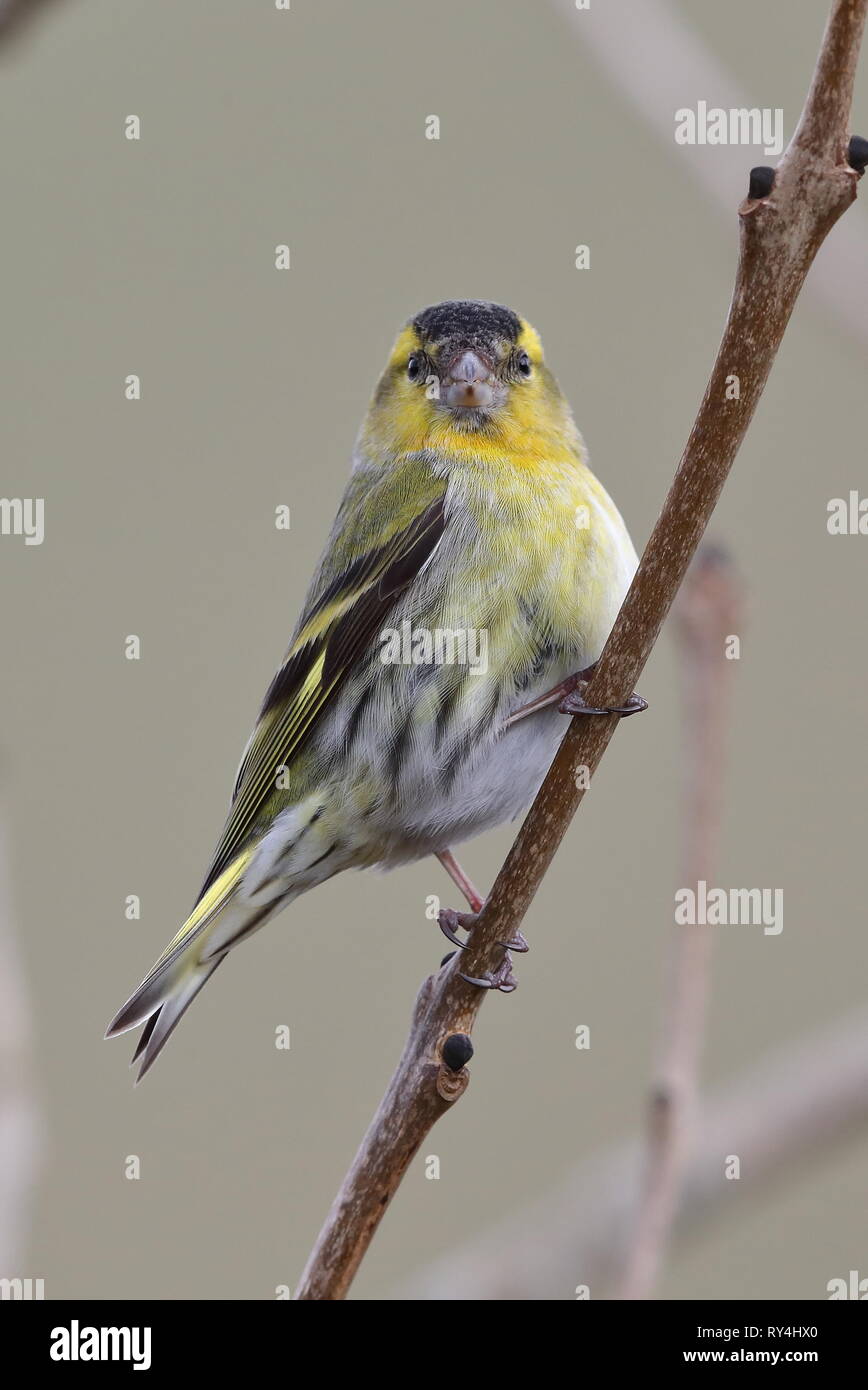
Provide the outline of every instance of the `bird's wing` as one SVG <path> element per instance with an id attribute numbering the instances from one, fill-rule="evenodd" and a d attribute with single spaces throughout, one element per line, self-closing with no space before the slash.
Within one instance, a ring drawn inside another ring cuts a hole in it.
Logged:
<path id="1" fill-rule="evenodd" d="M 423 489 L 402 487 L 391 497 L 390 488 L 367 484 L 362 496 L 359 482 L 350 484 L 290 648 L 266 695 L 255 730 L 243 755 L 227 820 L 200 893 L 200 901 L 246 843 L 275 789 L 277 775 L 298 753 L 337 692 L 365 656 L 398 597 L 410 587 L 432 555 L 444 531 L 445 482 L 429 477 Z"/>

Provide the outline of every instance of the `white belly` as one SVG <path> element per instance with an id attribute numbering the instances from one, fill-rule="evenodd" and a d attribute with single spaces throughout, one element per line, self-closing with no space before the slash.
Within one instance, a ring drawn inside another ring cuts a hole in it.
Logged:
<path id="1" fill-rule="evenodd" d="M 468 839 L 520 815 L 530 805 L 548 769 L 568 726 L 568 719 L 553 707 L 536 712 L 499 733 L 506 715 L 544 693 L 586 663 L 571 660 L 549 668 L 535 684 L 505 706 L 490 733 L 457 768 L 452 777 L 436 774 L 436 759 L 421 741 L 403 767 L 400 796 L 379 808 L 370 821 L 371 833 L 387 842 L 382 862 L 391 865 L 415 859 Z"/>

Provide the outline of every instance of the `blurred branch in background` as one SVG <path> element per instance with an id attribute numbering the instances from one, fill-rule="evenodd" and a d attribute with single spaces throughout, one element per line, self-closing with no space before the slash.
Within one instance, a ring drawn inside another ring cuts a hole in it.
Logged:
<path id="1" fill-rule="evenodd" d="M 861 1011 L 815 1034 L 774 1050 L 734 1082 L 714 1091 L 701 1107 L 695 1131 L 698 1137 L 676 1202 L 676 1239 L 700 1235 L 731 1198 L 735 1188 L 753 1192 L 773 1178 L 776 1187 L 828 1156 L 846 1140 L 868 1130 L 868 1011 Z M 621 1275 L 640 1214 L 646 1144 L 638 1138 L 588 1159 L 551 1193 L 428 1265 L 395 1294 L 402 1299 L 445 1300 L 571 1300 L 579 1283 L 588 1285 L 593 1298 L 605 1297 Z M 725 1156 L 739 1155 L 741 1176 L 737 1184 L 725 1178 Z M 826 1290 L 818 1288 L 815 1297 L 826 1297 Z"/>
<path id="2" fill-rule="evenodd" d="M 715 506 L 763 390 L 804 279 L 827 234 L 856 197 L 858 173 L 850 163 L 849 123 L 854 79 L 868 0 L 834 0 L 808 96 L 796 131 L 772 179 L 751 180 L 749 195 L 739 208 L 740 250 L 733 295 L 712 373 L 673 482 L 602 655 L 583 694 L 588 705 L 602 710 L 622 707 L 631 696 Z M 409 1037 L 387 1090 L 335 1199 L 302 1274 L 295 1299 L 331 1300 L 344 1298 L 386 1210 L 426 1134 L 466 1088 L 469 1036 L 485 993 L 461 976 L 495 979 L 504 966 L 504 947 L 517 939 L 523 920 L 617 725 L 618 715 L 573 718 L 535 801 L 474 925 L 459 964 L 457 958 L 425 981 L 417 997 Z"/>
<path id="3" fill-rule="evenodd" d="M 661 1266 L 678 1202 L 679 1190 L 693 1138 L 710 981 L 713 930 L 705 926 L 673 925 L 670 947 L 670 979 L 664 1006 L 658 1069 L 649 1104 L 646 1167 L 636 1229 L 627 1259 L 622 1295 L 626 1299 L 650 1298 Z M 742 615 L 741 595 L 727 554 L 711 545 L 697 555 L 673 609 L 685 693 L 684 746 L 687 752 L 684 806 L 684 855 L 680 883 L 695 889 L 700 880 L 711 881 L 717 854 L 733 665 L 726 652 L 727 638 L 736 636 Z"/>
<path id="4" fill-rule="evenodd" d="M 576 42 L 584 46 L 627 104 L 633 108 L 645 128 L 652 131 L 702 189 L 716 211 L 728 215 L 733 194 L 743 186 L 745 151 L 744 145 L 677 145 L 674 138 L 676 110 L 701 98 L 711 107 L 742 110 L 768 104 L 768 94 L 752 92 L 753 100 L 747 100 L 741 86 L 692 26 L 687 5 L 674 5 L 671 0 L 611 0 L 579 12 L 573 0 L 551 0 L 566 21 Z M 834 255 L 820 256 L 806 290 L 858 343 L 868 344 L 868 279 L 864 272 L 868 249 L 868 236 L 863 217 L 846 221 L 836 234 Z M 816 6 L 818 31 L 822 21 L 824 6 Z M 781 20 L 786 24 L 786 5 L 779 5 Z"/>
<path id="5" fill-rule="evenodd" d="M 20 1264 L 28 1220 L 30 1196 L 37 1173 L 41 1143 L 41 1125 L 33 1085 L 30 1051 L 31 1037 L 29 1001 L 14 936 L 8 850 L 5 824 L 0 818 L 0 1277 L 11 1278 L 25 1276 Z"/>
<path id="6" fill-rule="evenodd" d="M 49 12 L 55 8 L 56 0 L 0 0 L 0 44 L 17 38 L 24 32 L 29 30 L 29 21 L 42 17 L 44 10 Z"/>

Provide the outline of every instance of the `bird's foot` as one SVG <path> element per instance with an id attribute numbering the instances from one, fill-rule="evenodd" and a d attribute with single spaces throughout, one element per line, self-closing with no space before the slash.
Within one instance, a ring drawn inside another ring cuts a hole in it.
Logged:
<path id="1" fill-rule="evenodd" d="M 562 683 L 563 695 L 558 705 L 559 712 L 571 715 L 584 714 L 610 715 L 615 714 L 624 717 L 643 711 L 648 708 L 648 703 L 637 693 L 632 694 L 622 706 L 598 707 L 588 705 L 584 696 L 591 678 L 595 672 L 597 663 L 569 677 Z"/>
<path id="2" fill-rule="evenodd" d="M 459 972 L 460 977 L 468 983 L 482 989 L 495 989 L 505 993 L 513 992 L 519 983 L 512 972 L 512 962 L 510 954 L 507 949 L 500 964 L 492 972 L 480 977 L 475 977 Z"/>
<path id="3" fill-rule="evenodd" d="M 598 707 L 588 705 L 584 698 L 584 692 L 587 688 L 587 680 L 574 685 L 572 689 L 565 694 L 558 705 L 559 713 L 571 715 L 618 715 L 623 718 L 648 709 L 648 702 L 637 693 L 632 694 L 622 706 Z"/>
<path id="4" fill-rule="evenodd" d="M 527 953 L 530 949 L 529 945 L 521 932 L 517 931 L 513 939 L 499 943 L 505 950 L 523 954 Z"/>
<path id="5" fill-rule="evenodd" d="M 589 705 L 584 699 L 584 695 L 597 663 L 569 677 L 533 701 L 517 710 L 504 721 L 504 727 L 508 727 L 521 719 L 556 704 L 559 712 L 570 715 L 583 714 L 617 714 L 623 717 L 648 709 L 647 701 L 635 693 L 621 706 L 603 708 Z"/>
<path id="6" fill-rule="evenodd" d="M 457 935 L 457 930 L 462 929 L 470 932 L 477 919 L 478 914 L 458 912 L 450 908 L 441 909 L 438 915 L 438 924 L 443 934 L 452 945 L 461 950 L 466 949 L 469 942 L 461 940 Z"/>
<path id="7" fill-rule="evenodd" d="M 497 943 L 504 948 L 503 960 L 495 970 L 483 976 L 477 977 L 458 972 L 465 981 L 480 988 L 493 989 L 508 993 L 516 989 L 518 982 L 512 972 L 512 962 L 510 952 L 527 953 L 529 946 L 521 931 L 517 931 L 513 938 Z M 441 930 L 453 946 L 460 950 L 466 950 L 470 942 L 461 940 L 457 933 L 461 928 L 471 934 L 479 914 L 457 912 L 452 909 L 442 909 L 438 915 L 438 923 Z M 445 964 L 452 958 L 450 953 L 441 964 Z"/>

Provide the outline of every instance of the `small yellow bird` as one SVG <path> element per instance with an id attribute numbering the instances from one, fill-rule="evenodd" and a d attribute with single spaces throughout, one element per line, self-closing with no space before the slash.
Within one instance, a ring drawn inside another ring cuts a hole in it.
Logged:
<path id="1" fill-rule="evenodd" d="M 145 1023 L 133 1061 L 141 1058 L 140 1080 L 195 996 L 230 950 L 297 896 L 346 868 L 395 865 L 435 853 L 476 911 L 482 900 L 451 854 L 451 846 L 524 811 L 536 793 L 565 729 L 558 707 L 574 676 L 597 661 L 637 565 L 636 555 L 621 515 L 588 467 L 584 445 L 531 326 L 508 308 L 484 301 L 450 301 L 420 311 L 401 332 L 374 394 L 354 451 L 352 474 L 286 656 L 269 688 L 238 771 L 229 814 L 193 911 L 109 1027 L 107 1037 Z M 576 692 L 564 710 L 582 709 Z M 644 707 L 637 696 L 621 713 Z"/>

